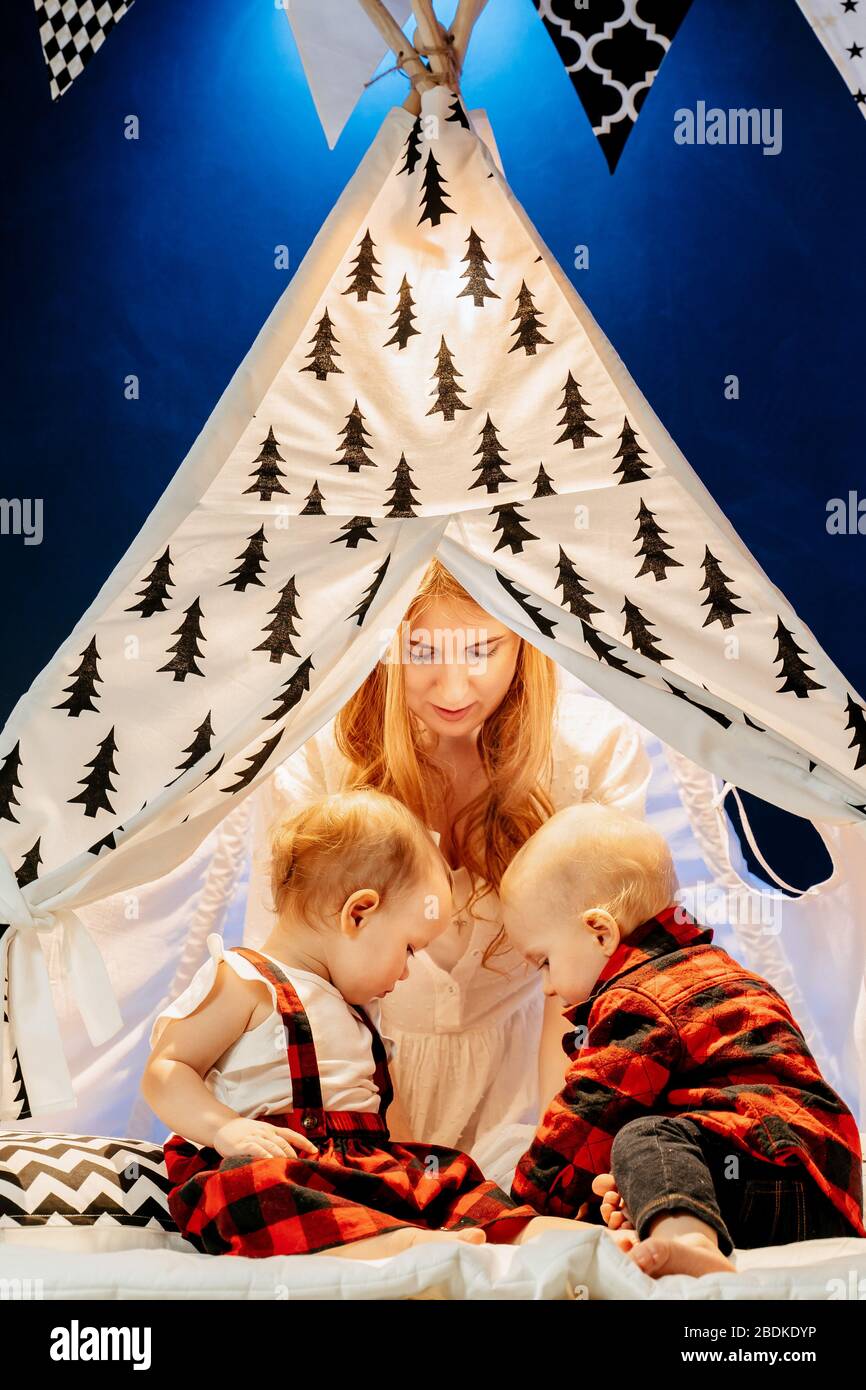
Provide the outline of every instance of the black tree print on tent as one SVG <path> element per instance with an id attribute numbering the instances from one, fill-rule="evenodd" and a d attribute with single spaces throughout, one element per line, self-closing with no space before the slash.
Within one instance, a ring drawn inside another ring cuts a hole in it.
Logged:
<path id="1" fill-rule="evenodd" d="M 741 596 L 728 587 L 731 577 L 724 572 L 717 557 L 705 545 L 705 556 L 702 564 L 705 574 L 705 579 L 699 591 L 707 590 L 707 596 L 702 602 L 701 607 L 708 606 L 709 610 L 702 626 L 707 627 L 711 622 L 718 621 L 726 630 L 734 626 L 734 615 L 745 615 L 750 611 L 740 607 L 733 601 Z"/>
<path id="2" fill-rule="evenodd" d="M 453 357 L 447 346 L 444 336 L 442 336 L 437 357 L 437 364 L 434 370 L 434 376 L 438 385 L 438 392 L 435 402 L 427 412 L 428 415 L 441 411 L 446 421 L 454 421 L 456 410 L 466 410 L 471 408 L 459 399 L 459 394 L 464 394 L 466 389 L 457 384 L 455 378 L 463 374 L 454 367 Z"/>
<path id="3" fill-rule="evenodd" d="M 15 823 L 19 823 L 11 808 L 20 805 L 15 795 L 15 789 L 21 789 L 22 785 L 18 777 L 21 764 L 20 739 L 5 757 L 0 774 L 0 819 L 6 819 Z"/>
<path id="4" fill-rule="evenodd" d="M 39 868 L 42 862 L 41 851 L 41 835 L 23 857 L 21 863 L 15 873 L 16 879 L 19 887 L 23 887 L 37 879 L 39 875 Z"/>
<path id="5" fill-rule="evenodd" d="M 467 279 L 467 285 L 459 292 L 458 297 L 471 296 L 476 307 L 483 307 L 486 298 L 500 299 L 499 295 L 489 287 L 494 278 L 486 268 L 491 262 L 485 253 L 482 240 L 472 227 L 470 228 L 467 253 L 462 259 L 467 262 L 467 269 L 461 273 L 461 279 Z"/>
<path id="6" fill-rule="evenodd" d="M 415 495 L 416 487 L 412 475 L 411 469 L 406 460 L 405 455 L 401 453 L 400 459 L 396 467 L 393 480 L 387 490 L 392 496 L 390 505 L 386 512 L 386 516 L 390 518 L 407 518 L 416 516 L 415 507 L 418 503 L 418 499 Z"/>
<path id="7" fill-rule="evenodd" d="M 269 651 L 271 662 L 279 663 L 284 655 L 299 656 L 292 643 L 291 638 L 299 635 L 293 621 L 298 618 L 296 577 L 292 576 L 282 588 L 279 599 L 275 607 L 268 611 L 274 615 L 265 630 L 271 634 L 266 640 L 254 648 L 255 651 Z"/>
<path id="8" fill-rule="evenodd" d="M 632 539 L 641 541 L 637 554 L 638 558 L 643 557 L 643 564 L 636 574 L 637 579 L 648 573 L 653 574 L 656 581 L 667 579 L 667 569 L 673 567 L 682 567 L 681 562 L 667 553 L 674 547 L 662 538 L 667 532 L 658 522 L 656 517 L 641 498 L 636 520 L 638 524 L 638 534 Z"/>
<path id="9" fill-rule="evenodd" d="M 414 327 L 414 323 L 416 316 L 413 312 L 414 303 L 409 282 L 404 272 L 399 291 L 399 299 L 394 322 L 391 326 L 393 330 L 393 336 L 385 342 L 384 346 L 390 346 L 396 343 L 402 351 L 407 345 L 411 335 L 420 335 L 420 330 Z"/>
<path id="10" fill-rule="evenodd" d="M 465 130 L 470 130 L 471 126 L 464 108 L 459 96 L 456 96 L 450 110 L 449 114 L 446 119 L 452 122 L 458 122 Z"/>
<path id="11" fill-rule="evenodd" d="M 96 682 L 102 684 L 103 680 L 98 671 L 99 656 L 95 636 L 81 654 L 81 661 L 71 674 L 72 685 L 65 687 L 68 698 L 53 708 L 65 709 L 70 717 L 77 717 L 84 711 L 97 711 L 97 703 L 101 693 L 96 690 Z"/>
<path id="12" fill-rule="evenodd" d="M 421 156 L 421 145 L 422 133 L 421 118 L 419 114 L 415 119 L 408 135 L 405 150 L 405 162 L 396 173 L 411 175 L 414 171 Z"/>
<path id="13" fill-rule="evenodd" d="M 98 858 L 100 854 L 104 849 L 113 850 L 117 848 L 118 842 L 118 837 L 124 833 L 125 827 L 122 825 L 118 825 L 111 831 L 90 847 L 88 852 L 92 855 Z"/>
<path id="14" fill-rule="evenodd" d="M 578 573 L 574 563 L 561 546 L 559 550 L 557 588 L 562 589 L 562 605 L 585 623 L 592 623 L 592 614 L 604 611 L 589 600 L 589 589 L 585 581 Z"/>
<path id="15" fill-rule="evenodd" d="M 431 149 L 428 154 L 423 180 L 422 213 L 417 225 L 428 219 L 433 226 L 438 226 L 442 216 L 446 214 L 454 214 L 455 210 L 446 203 L 444 188 L 445 181 L 440 172 L 440 168 Z"/>
<path id="16" fill-rule="evenodd" d="M 730 727 L 733 721 L 721 712 L 693 699 L 684 691 L 679 689 L 666 679 L 665 684 L 672 694 L 690 704 L 724 728 Z"/>
<path id="17" fill-rule="evenodd" d="M 251 486 L 244 490 L 244 495 L 257 492 L 262 501 L 269 502 L 275 492 L 289 495 L 288 489 L 284 487 L 282 481 L 286 476 L 279 467 L 280 462 L 286 462 L 281 456 L 273 428 L 270 427 L 267 437 L 261 447 L 261 451 L 255 462 L 257 466 L 255 472 L 250 475 L 254 480 Z"/>
<path id="18" fill-rule="evenodd" d="M 100 743 L 95 755 L 86 765 L 92 771 L 85 777 L 78 780 L 83 786 L 83 791 L 68 799 L 69 804 L 82 803 L 86 816 L 94 817 L 102 810 L 114 813 L 114 808 L 107 795 L 117 790 L 111 780 L 112 776 L 118 774 L 114 761 L 114 755 L 117 751 L 114 726 Z"/>
<path id="19" fill-rule="evenodd" d="M 539 468 L 534 483 L 534 489 L 533 498 L 539 498 L 556 495 L 556 491 L 552 484 L 552 480 L 545 470 L 543 463 L 539 463 Z"/>
<path id="20" fill-rule="evenodd" d="M 556 624 L 553 620 L 547 618 L 537 606 L 532 603 L 527 592 L 523 591 L 519 587 L 500 572 L 495 570 L 496 579 L 509 595 L 527 615 L 539 631 L 549 638 L 553 636 Z"/>
<path id="21" fill-rule="evenodd" d="M 601 438 L 600 434 L 592 429 L 589 422 L 592 418 L 586 411 L 587 402 L 581 394 L 579 385 L 569 370 L 563 392 L 563 399 L 560 406 L 564 413 L 558 424 L 565 426 L 562 434 L 557 438 L 556 443 L 571 442 L 573 448 L 582 448 L 587 437 Z"/>
<path id="22" fill-rule="evenodd" d="M 330 544 L 342 542 L 349 548 L 357 548 L 361 540 L 375 541 L 375 537 L 370 533 L 374 528 L 371 516 L 355 516 L 345 523 L 341 529 L 347 534 L 335 537 Z"/>
<path id="23" fill-rule="evenodd" d="M 848 747 L 856 749 L 856 760 L 854 766 L 855 771 L 866 764 L 866 710 L 848 692 L 846 707 L 847 719 L 846 728 L 852 732 L 852 737 Z"/>
<path id="24" fill-rule="evenodd" d="M 774 661 L 781 662 L 782 667 L 781 672 L 777 674 L 777 679 L 784 678 L 784 682 L 779 688 L 779 693 L 792 692 L 799 698 L 807 698 L 811 690 L 824 689 L 825 687 L 808 676 L 807 672 L 815 669 L 802 659 L 806 651 L 798 645 L 792 633 L 783 623 L 781 617 L 777 614 L 777 627 L 775 635 L 777 643 L 777 651 Z"/>
<path id="25" fill-rule="evenodd" d="M 540 329 L 545 326 L 534 303 L 532 294 L 523 280 L 517 299 L 517 309 L 512 318 L 518 320 L 518 326 L 511 336 L 516 336 L 516 341 L 508 351 L 513 352 L 522 347 L 527 356 L 535 355 L 538 344 L 550 344 L 550 340 L 543 336 Z"/>
<path id="26" fill-rule="evenodd" d="M 479 477 L 469 485 L 471 489 L 482 486 L 486 487 L 488 493 L 498 492 L 501 483 L 516 481 L 505 473 L 502 467 L 503 462 L 502 449 L 497 436 L 497 430 L 488 414 L 482 430 L 482 443 L 474 453 L 482 455 L 478 464 L 473 465 L 473 471 L 479 472 Z"/>
<path id="27" fill-rule="evenodd" d="M 357 625 L 361 626 L 376 596 L 388 569 L 391 558 L 389 554 L 376 572 L 373 580 L 366 590 L 359 607 L 349 616 L 357 619 Z"/>
<path id="28" fill-rule="evenodd" d="M 248 537 L 248 545 L 242 554 L 238 557 L 239 565 L 232 573 L 232 577 L 223 582 L 223 586 L 231 586 L 238 592 L 244 592 L 247 586 L 251 584 L 263 586 L 263 581 L 260 577 L 264 570 L 266 561 L 265 552 L 266 537 L 263 524 L 257 532 Z"/>
<path id="29" fill-rule="evenodd" d="M 636 435 L 626 416 L 620 437 L 620 447 L 615 456 L 621 460 L 613 473 L 621 475 L 618 482 L 625 484 L 650 479 L 650 465 L 640 456 L 646 452 L 638 443 Z"/>
<path id="30" fill-rule="evenodd" d="M 528 530 L 523 524 L 528 519 L 521 515 L 515 503 L 495 505 L 491 510 L 491 516 L 495 516 L 494 532 L 502 532 L 493 551 L 497 551 L 507 545 L 513 553 L 522 553 L 524 542 L 531 540 L 537 540 L 538 536 Z"/>
<path id="31" fill-rule="evenodd" d="M 264 717 L 269 720 L 274 721 L 285 718 L 288 713 L 299 704 L 303 697 L 310 689 L 310 673 L 314 669 L 312 659 L 308 656 L 301 663 L 286 683 L 280 696 L 276 708 Z"/>
<path id="32" fill-rule="evenodd" d="M 379 262 L 375 255 L 374 243 L 368 228 L 360 243 L 353 263 L 355 268 L 349 285 L 343 292 L 344 295 L 355 294 L 359 302 L 366 302 L 370 293 L 383 294 L 383 290 L 376 282 Z"/>
<path id="33" fill-rule="evenodd" d="M 342 448 L 344 457 L 333 461 L 333 466 L 346 466 L 351 473 L 358 473 L 362 466 L 377 467 L 375 463 L 367 454 L 366 450 L 370 444 L 364 422 L 364 417 L 360 409 L 357 399 L 355 399 L 352 409 L 347 417 L 347 423 L 340 432 L 344 437 L 344 443 L 337 447 Z"/>
<path id="34" fill-rule="evenodd" d="M 299 515 L 325 515 L 323 495 L 319 487 L 318 482 L 314 480 L 313 485 L 307 497 L 305 506 L 301 510 Z"/>
<path id="35" fill-rule="evenodd" d="M 315 335 L 312 340 L 313 348 L 307 355 L 311 360 L 299 370 L 306 372 L 314 372 L 317 380 L 326 381 L 329 373 L 342 373 L 342 369 L 333 360 L 341 355 L 335 345 L 339 341 L 334 334 L 333 325 L 326 307 L 318 323 Z"/>
<path id="36" fill-rule="evenodd" d="M 177 775 L 167 786 L 178 780 L 188 770 L 194 766 L 210 752 L 213 739 L 212 711 L 208 711 L 204 719 L 195 730 L 195 736 L 190 744 L 182 750 L 187 756 L 184 762 L 176 766 Z"/>
<path id="37" fill-rule="evenodd" d="M 271 739 L 265 740 L 256 753 L 246 760 L 248 765 L 241 771 L 236 774 L 237 779 L 233 784 L 219 788 L 223 792 L 233 795 L 247 787 L 264 767 L 270 759 L 271 755 L 283 736 L 282 728 Z"/>
<path id="38" fill-rule="evenodd" d="M 165 611 L 169 597 L 169 588 L 174 587 L 174 582 L 171 577 L 171 564 L 170 548 L 168 545 L 164 552 L 156 561 L 149 575 L 145 576 L 145 587 L 138 596 L 139 602 L 127 608 L 126 612 L 139 612 L 143 618 L 151 617 L 154 613 Z"/>
<path id="39" fill-rule="evenodd" d="M 658 663 L 673 659 L 659 647 L 659 639 L 651 630 L 651 625 L 638 606 L 631 602 L 626 595 L 621 613 L 625 614 L 624 635 L 629 637 L 635 650 Z"/>
<path id="40" fill-rule="evenodd" d="M 205 641 L 201 628 L 202 612 L 198 596 L 185 611 L 184 621 L 174 632 L 179 640 L 167 649 L 175 654 L 171 661 L 157 669 L 161 671 L 172 671 L 175 681 L 183 681 L 190 674 L 203 677 L 203 673 L 196 663 L 196 659 L 203 655 L 198 646 L 198 641 Z"/>
<path id="41" fill-rule="evenodd" d="M 592 617 L 603 610 L 592 603 L 589 597 L 590 590 L 585 580 L 578 573 L 572 560 L 560 545 L 556 587 L 562 589 L 562 605 L 580 619 L 583 638 L 597 659 L 619 670 L 629 670 L 627 662 L 615 655 L 613 645 L 605 641 L 594 627 Z"/>

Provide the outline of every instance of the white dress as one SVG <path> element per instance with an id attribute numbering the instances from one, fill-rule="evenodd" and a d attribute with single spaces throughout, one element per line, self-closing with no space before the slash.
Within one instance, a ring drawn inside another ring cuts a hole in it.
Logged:
<path id="1" fill-rule="evenodd" d="M 472 1154 L 481 1165 L 496 1131 L 536 1125 L 539 1115 L 538 1057 L 544 1008 L 541 975 L 511 948 L 481 966 L 482 951 L 503 924 L 498 895 L 493 891 L 475 903 L 473 922 L 460 910 L 469 898 L 469 871 L 456 870 L 455 917 L 432 944 L 409 960 L 409 973 L 382 1002 L 381 1020 L 395 1046 L 390 1066 L 394 1090 L 407 1116 L 412 1139 L 454 1147 Z M 552 800 L 557 810 L 590 797 L 642 816 L 651 769 L 638 725 L 600 698 L 575 692 L 561 692 L 554 731 Z M 332 720 L 291 756 L 254 795 L 253 845 L 244 942 L 253 947 L 266 939 L 274 923 L 269 884 L 269 832 L 279 818 L 324 795 L 340 790 L 346 762 L 335 743 Z"/>
<path id="2" fill-rule="evenodd" d="M 193 1013 L 213 989 L 219 964 L 223 959 L 241 978 L 262 982 L 271 994 L 272 1010 L 258 1025 L 246 1031 L 215 1061 L 203 1080 L 216 1099 L 245 1118 L 266 1119 L 269 1114 L 294 1109 L 285 1030 L 278 1008 L 276 988 L 254 965 L 236 951 L 225 951 L 222 936 L 212 932 L 207 938 L 209 959 L 198 969 L 186 989 L 155 1017 L 149 1040 L 152 1049 L 167 1022 Z M 289 978 L 308 1017 L 316 1052 L 323 1107 L 328 1110 L 353 1110 L 378 1112 L 380 1100 L 374 1077 L 375 1065 L 369 1028 L 332 983 L 261 952 Z M 394 1041 L 382 1032 L 381 1001 L 371 1001 L 365 1010 L 382 1037 L 389 1064 Z"/>

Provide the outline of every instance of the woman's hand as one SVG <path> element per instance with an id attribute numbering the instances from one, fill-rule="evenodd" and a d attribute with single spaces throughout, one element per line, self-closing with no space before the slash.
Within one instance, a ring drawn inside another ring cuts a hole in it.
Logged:
<path id="1" fill-rule="evenodd" d="M 616 1181 L 612 1173 L 602 1173 L 595 1176 L 592 1181 L 592 1188 L 595 1193 L 602 1197 L 601 1212 L 603 1219 L 611 1230 L 628 1229 L 633 1230 L 634 1226 L 628 1216 L 620 1195 L 616 1187 Z"/>
<path id="2" fill-rule="evenodd" d="M 223 1124 L 214 1134 L 212 1147 L 224 1157 L 249 1156 L 258 1158 L 281 1157 L 318 1156 L 318 1149 L 306 1136 L 288 1128 L 275 1126 L 267 1122 L 239 1116 Z M 297 1154 L 296 1149 L 302 1149 L 302 1155 Z"/>

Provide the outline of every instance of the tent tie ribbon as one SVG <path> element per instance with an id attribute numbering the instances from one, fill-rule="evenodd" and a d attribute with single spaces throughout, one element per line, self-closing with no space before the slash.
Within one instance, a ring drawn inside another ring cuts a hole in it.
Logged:
<path id="1" fill-rule="evenodd" d="M 105 963 L 94 941 L 78 914 L 70 906 L 31 906 L 23 896 L 4 856 L 0 853 L 0 924 L 7 924 L 0 938 L 0 978 L 8 977 L 8 1013 L 31 1113 L 76 1104 L 53 1001 L 48 968 L 37 933 L 62 928 L 61 958 L 63 969 L 92 1045 L 97 1048 L 121 1029 L 122 1019 Z M 0 1020 L 0 1084 L 6 1075 L 5 1044 L 6 1025 Z"/>
<path id="2" fill-rule="evenodd" d="M 729 833 L 725 816 L 724 802 L 729 792 L 733 792 L 739 811 L 741 824 L 748 842 L 756 858 L 774 882 L 796 897 L 816 896 L 822 892 L 822 885 L 812 885 L 805 889 L 799 889 L 785 882 L 770 866 L 760 851 L 738 790 L 734 784 L 725 781 L 710 803 L 716 813 L 725 836 Z"/>

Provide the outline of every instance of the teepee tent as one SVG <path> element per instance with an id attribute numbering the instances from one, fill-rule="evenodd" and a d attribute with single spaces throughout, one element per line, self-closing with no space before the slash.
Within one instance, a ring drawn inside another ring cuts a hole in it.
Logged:
<path id="1" fill-rule="evenodd" d="M 332 717 L 399 636 L 399 623 L 431 557 L 436 553 L 481 605 L 725 786 L 711 813 L 720 817 L 724 792 L 738 786 L 815 823 L 833 849 L 838 872 L 854 874 L 866 848 L 866 708 L 745 546 L 665 430 L 510 191 L 484 112 L 466 112 L 451 66 L 417 67 L 420 111 L 395 106 L 159 503 L 70 636 L 15 707 L 0 740 L 0 945 L 7 983 L 2 1040 L 3 1118 L 21 1120 L 67 1109 L 76 1099 L 54 1006 L 73 1000 L 96 1050 L 124 1029 L 126 1006 L 157 969 L 134 912 L 142 884 L 166 884 L 179 981 L 195 952 L 198 925 L 183 912 L 190 865 L 211 893 L 242 855 L 245 802 L 284 760 Z M 866 1072 L 862 932 L 851 895 L 847 956 L 825 956 L 846 986 L 861 1086 Z M 93 935 L 79 912 L 114 895 L 131 908 Z M 117 981 L 105 967 L 99 935 L 138 963 Z"/>

